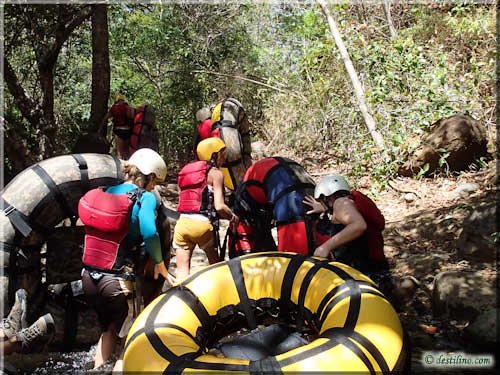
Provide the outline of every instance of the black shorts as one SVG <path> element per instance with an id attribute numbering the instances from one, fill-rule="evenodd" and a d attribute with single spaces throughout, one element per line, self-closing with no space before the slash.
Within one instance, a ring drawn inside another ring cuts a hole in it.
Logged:
<path id="1" fill-rule="evenodd" d="M 118 334 L 128 314 L 129 309 L 127 299 L 132 297 L 131 291 L 128 287 L 130 284 L 122 278 L 108 275 L 104 275 L 97 281 L 92 278 L 88 270 L 84 270 L 82 274 L 82 286 L 88 303 L 95 308 L 103 331 L 108 330 L 113 322 L 113 328 Z"/>
<path id="2" fill-rule="evenodd" d="M 131 129 L 123 129 L 113 128 L 113 133 L 118 137 L 124 140 L 128 140 L 131 136 Z"/>

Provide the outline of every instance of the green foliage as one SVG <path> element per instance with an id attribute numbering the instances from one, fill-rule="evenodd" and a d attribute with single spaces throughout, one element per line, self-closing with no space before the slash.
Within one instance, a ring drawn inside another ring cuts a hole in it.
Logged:
<path id="1" fill-rule="evenodd" d="M 339 4 L 331 8 L 355 68 L 364 86 L 367 102 L 379 130 L 383 134 L 390 160 L 382 163 L 364 123 L 342 60 L 333 41 L 324 16 L 316 9 L 289 6 L 287 16 L 281 27 L 282 33 L 274 33 L 275 37 L 295 41 L 297 47 L 293 55 L 293 63 L 286 68 L 287 58 L 274 63 L 285 70 L 280 72 L 281 81 L 288 81 L 292 91 L 300 93 L 304 100 L 298 101 L 274 96 L 265 114 L 278 130 L 267 133 L 284 135 L 283 142 L 276 148 L 298 157 L 313 150 L 334 155 L 339 160 L 348 160 L 348 164 L 337 168 L 347 169 L 354 177 L 370 173 L 378 186 L 383 187 L 387 178 L 394 175 L 403 160 L 403 151 L 408 150 L 407 140 L 415 135 L 426 133 L 435 121 L 458 112 L 466 112 L 491 127 L 491 114 L 494 109 L 493 81 L 495 60 L 491 52 L 495 50 L 495 21 L 494 10 L 492 6 L 462 5 L 435 8 L 424 4 L 393 5 L 393 17 L 399 35 L 389 39 L 382 6 L 373 6 Z M 446 168 L 448 152 L 440 152 L 439 166 Z M 419 179 L 427 170 L 428 166 L 419 171 Z"/>
<path id="2" fill-rule="evenodd" d="M 425 4 L 392 4 L 392 15 L 398 35 L 390 39 L 381 5 L 345 2 L 329 5 L 365 91 L 367 103 L 386 144 L 389 160 L 383 162 L 367 130 L 343 62 L 320 7 L 314 2 L 277 3 L 232 3 L 218 4 L 113 4 L 108 11 L 111 73 L 111 97 L 121 92 L 134 107 L 147 103 L 156 106 L 162 153 L 171 165 L 177 166 L 191 158 L 196 109 L 227 96 L 237 97 L 243 104 L 253 125 L 252 136 L 269 144 L 268 151 L 300 160 L 303 156 L 318 153 L 331 156 L 327 166 L 348 172 L 354 178 L 371 173 L 374 190 L 383 189 L 388 178 L 394 175 L 404 156 L 411 148 L 409 140 L 428 131 L 436 120 L 457 112 L 467 112 L 493 130 L 495 115 L 494 77 L 496 36 L 495 31 L 495 7 L 491 5 L 453 4 L 432 6 Z M 55 111 L 61 145 L 68 151 L 76 136 L 86 128 L 90 113 L 91 50 L 90 21 L 71 35 L 60 54 L 55 73 Z M 28 5 L 11 8 L 6 5 L 5 29 L 6 51 L 27 95 L 37 100 L 41 98 L 34 52 L 30 45 L 31 29 L 19 27 L 20 17 L 49 17 L 56 9 L 48 5 Z M 6 117 L 29 144 L 36 143 L 37 134 L 21 116 L 10 94 L 5 92 Z M 265 87 L 240 80 L 238 75 L 273 87 Z M 441 151 L 439 165 L 446 168 L 447 152 Z M 478 167 L 483 167 L 487 160 L 478 160 Z M 44 43 L 54 36 L 48 34 Z M 418 177 L 426 172 L 424 167 Z"/>

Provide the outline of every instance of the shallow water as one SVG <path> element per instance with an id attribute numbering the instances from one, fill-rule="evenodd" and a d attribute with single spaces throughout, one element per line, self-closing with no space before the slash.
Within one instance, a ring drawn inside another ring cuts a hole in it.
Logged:
<path id="1" fill-rule="evenodd" d="M 60 352 L 37 353 L 31 354 L 13 354 L 4 358 L 5 362 L 5 373 L 10 374 L 30 373 L 39 375 L 46 374 L 52 374 L 56 373 L 65 374 L 83 374 L 87 372 L 87 368 L 91 365 L 95 354 L 95 345 L 87 351 L 76 351 L 64 353 Z M 102 371 L 98 371 L 101 374 L 111 373 L 113 366 L 113 362 L 103 367 Z"/>

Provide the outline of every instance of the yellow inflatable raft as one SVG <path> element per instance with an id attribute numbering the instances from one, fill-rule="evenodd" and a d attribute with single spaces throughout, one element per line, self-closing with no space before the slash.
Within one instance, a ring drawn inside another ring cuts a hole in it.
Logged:
<path id="1" fill-rule="evenodd" d="M 127 338 L 124 356 L 124 371 L 137 372 L 141 371 L 167 373 L 212 372 L 270 372 L 274 373 L 324 371 L 376 373 L 390 373 L 402 371 L 408 359 L 402 326 L 394 309 L 369 278 L 347 265 L 289 253 L 258 253 L 237 258 L 210 266 L 194 274 L 153 301 L 138 317 L 131 328 Z M 318 329 L 316 340 L 285 353 L 255 361 L 210 355 L 207 349 L 228 332 L 237 320 L 243 320 L 250 329 L 254 329 L 266 313 L 273 314 L 278 311 L 300 327 L 305 320 Z"/>

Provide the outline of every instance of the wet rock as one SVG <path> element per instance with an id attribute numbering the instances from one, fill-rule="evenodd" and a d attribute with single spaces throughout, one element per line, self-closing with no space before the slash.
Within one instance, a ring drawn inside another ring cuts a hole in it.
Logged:
<path id="1" fill-rule="evenodd" d="M 477 273 L 458 271 L 446 271 L 437 275 L 434 281 L 434 286 L 432 296 L 432 302 L 433 312 L 435 316 L 442 316 L 458 320 L 472 320 L 478 316 L 481 312 L 495 305 L 496 301 L 496 294 L 495 290 L 490 284 L 486 282 L 482 276 Z"/>
<path id="2" fill-rule="evenodd" d="M 498 247 L 493 238 L 492 234 L 497 231 L 496 226 L 496 212 L 498 202 L 491 202 L 475 209 L 464 222 L 463 227 L 458 239 L 457 244 L 458 250 L 457 255 L 466 259 L 481 261 L 494 261 L 498 253 Z"/>
<path id="3" fill-rule="evenodd" d="M 399 279 L 396 277 L 393 278 L 394 283 L 393 296 L 398 305 L 403 305 L 410 302 L 413 299 L 420 284 L 414 277 L 410 276 L 406 276 Z"/>
<path id="4" fill-rule="evenodd" d="M 404 200 L 408 203 L 414 202 L 416 199 L 417 198 L 415 194 L 413 193 L 406 193 L 403 198 L 404 198 Z"/>
<path id="5" fill-rule="evenodd" d="M 494 309 L 490 309 L 486 311 L 479 314 L 476 318 L 464 331 L 466 337 L 470 339 L 475 343 L 481 347 L 494 348 L 497 341 L 497 332 L 498 318 L 500 311 L 497 307 Z"/>
<path id="6" fill-rule="evenodd" d="M 466 169 L 475 161 L 481 157 L 488 157 L 486 131 L 484 125 L 467 115 L 455 115 L 438 121 L 431 126 L 431 132 L 422 137 L 419 145 L 408 157 L 407 161 L 399 168 L 398 173 L 403 176 L 411 176 L 419 172 L 427 164 L 429 167 L 424 175 L 429 175 L 442 168 L 451 171 L 461 171 Z M 445 152 L 447 154 L 444 165 L 442 163 Z M 441 154 L 438 150 L 444 150 Z"/>
<path id="7" fill-rule="evenodd" d="M 453 196 L 457 198 L 464 197 L 465 197 L 479 190 L 479 185 L 475 183 L 463 183 L 458 186 L 452 193 Z"/>

